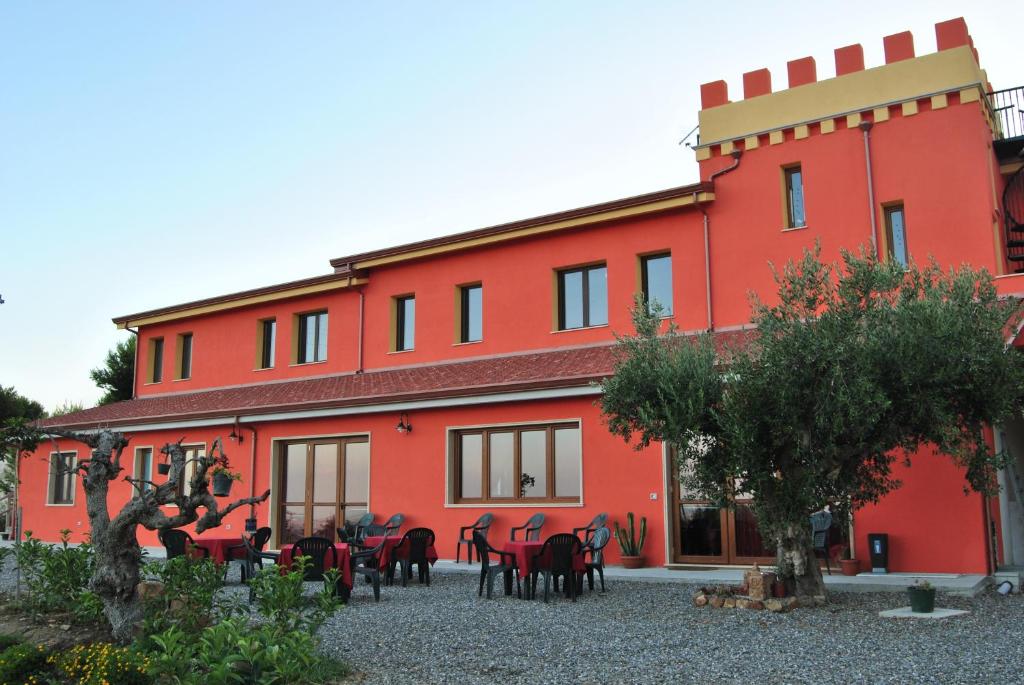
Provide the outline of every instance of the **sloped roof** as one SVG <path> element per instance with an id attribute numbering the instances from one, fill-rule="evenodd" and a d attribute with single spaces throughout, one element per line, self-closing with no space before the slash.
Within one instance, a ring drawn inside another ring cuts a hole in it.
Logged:
<path id="1" fill-rule="evenodd" d="M 162 423 L 192 419 L 241 416 L 273 412 L 296 412 L 314 409 L 373 405 L 404 401 L 492 394 L 519 391 L 586 386 L 611 374 L 614 369 L 614 344 L 587 346 L 378 370 L 210 389 L 191 392 L 154 395 L 93 408 L 41 421 L 40 426 L 78 429 L 146 423 Z M 750 334 L 747 330 L 715 334 L 715 343 L 720 346 L 731 342 L 742 343 Z"/>

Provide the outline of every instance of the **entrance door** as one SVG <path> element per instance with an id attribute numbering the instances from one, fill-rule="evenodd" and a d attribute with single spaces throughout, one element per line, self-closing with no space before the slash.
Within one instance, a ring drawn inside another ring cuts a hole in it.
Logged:
<path id="1" fill-rule="evenodd" d="M 366 436 L 285 443 L 281 448 L 279 476 L 279 543 L 291 543 L 302 537 L 314 535 L 336 540 L 336 527 L 347 521 L 353 522 L 367 512 L 368 503 L 369 455 L 369 444 Z"/>

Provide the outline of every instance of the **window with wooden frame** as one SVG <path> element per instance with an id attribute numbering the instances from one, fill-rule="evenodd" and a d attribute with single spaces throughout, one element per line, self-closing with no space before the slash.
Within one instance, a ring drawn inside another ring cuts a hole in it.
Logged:
<path id="1" fill-rule="evenodd" d="M 179 496 L 188 496 L 191 492 L 191 480 L 197 469 L 197 462 L 200 457 L 206 456 L 206 449 L 205 444 L 183 446 L 185 457 L 185 467 L 183 471 L 182 479 L 177 484 L 177 492 Z"/>
<path id="2" fill-rule="evenodd" d="M 50 458 L 47 498 L 47 505 L 70 505 L 74 503 L 75 487 L 75 471 L 77 463 L 77 452 L 52 452 Z"/>
<path id="3" fill-rule="evenodd" d="M 607 268 L 605 263 L 557 271 L 558 330 L 567 330 L 608 324 L 608 297 Z"/>
<path id="4" fill-rule="evenodd" d="M 134 462 L 133 477 L 138 480 L 153 481 L 153 447 L 136 447 L 134 455 Z M 139 483 L 137 486 L 133 485 L 133 493 L 136 498 L 141 492 L 145 492 L 153 488 L 152 483 Z"/>
<path id="5" fill-rule="evenodd" d="M 666 317 L 673 315 L 672 271 L 671 255 L 667 253 L 640 256 L 641 290 L 649 312 L 653 313 L 656 305 L 660 305 L 660 315 Z"/>
<path id="6" fill-rule="evenodd" d="M 786 213 L 786 228 L 801 228 L 806 226 L 806 219 L 803 176 L 801 165 L 792 165 L 782 168 Z"/>
<path id="7" fill-rule="evenodd" d="M 287 544 L 307 536 L 319 536 L 335 540 L 337 528 L 348 522 L 354 523 L 368 511 L 369 487 L 369 441 L 367 436 L 340 437 L 282 443 L 280 447 L 280 459 L 278 473 L 279 485 L 278 516 L 279 544 Z"/>
<path id="8" fill-rule="evenodd" d="M 415 295 L 405 295 L 393 298 L 393 330 L 392 351 L 398 352 L 414 350 L 415 344 Z"/>
<path id="9" fill-rule="evenodd" d="M 326 311 L 297 314 L 297 346 L 295 352 L 296 363 L 302 364 L 326 361 L 327 355 L 328 325 L 328 315 Z"/>
<path id="10" fill-rule="evenodd" d="M 906 231 L 904 206 L 902 202 L 884 205 L 884 210 L 886 237 L 886 247 L 889 258 L 895 261 L 904 267 L 908 267 L 909 259 Z"/>
<path id="11" fill-rule="evenodd" d="M 465 285 L 457 287 L 457 343 L 477 342 L 482 340 L 482 284 Z"/>
<path id="12" fill-rule="evenodd" d="M 191 378 L 192 367 L 193 345 L 193 333 L 184 333 L 177 336 L 176 365 L 176 380 L 185 380 Z"/>
<path id="13" fill-rule="evenodd" d="M 164 339 L 162 337 L 150 339 L 148 347 L 147 372 L 147 383 L 160 383 L 162 380 Z"/>
<path id="14" fill-rule="evenodd" d="M 577 504 L 581 502 L 581 470 L 580 427 L 578 423 L 558 423 L 547 425 L 532 425 L 463 429 L 451 432 L 449 473 L 451 474 L 453 503 L 525 504 L 550 503 L 564 503 Z"/>
<path id="15" fill-rule="evenodd" d="M 270 318 L 261 320 L 257 322 L 257 350 L 256 369 L 270 369 L 274 367 L 276 351 L 276 319 Z"/>

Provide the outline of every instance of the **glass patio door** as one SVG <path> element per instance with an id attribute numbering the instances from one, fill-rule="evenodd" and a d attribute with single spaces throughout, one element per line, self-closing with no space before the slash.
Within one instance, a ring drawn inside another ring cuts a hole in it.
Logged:
<path id="1" fill-rule="evenodd" d="M 287 544 L 306 536 L 319 536 L 335 540 L 337 527 L 348 521 L 354 522 L 367 511 L 369 484 L 369 445 L 367 436 L 284 443 L 281 449 L 280 480 L 279 543 Z"/>

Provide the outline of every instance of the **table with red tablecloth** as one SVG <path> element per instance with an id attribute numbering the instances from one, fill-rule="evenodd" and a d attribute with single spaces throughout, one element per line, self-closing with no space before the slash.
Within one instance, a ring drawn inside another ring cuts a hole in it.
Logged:
<path id="1" fill-rule="evenodd" d="M 383 573 L 388 567 L 393 558 L 398 559 L 407 558 L 408 550 L 399 547 L 404 536 L 367 536 L 363 541 L 363 545 L 367 548 L 373 548 L 378 546 L 382 541 L 385 543 L 380 555 L 378 562 L 378 567 Z M 426 555 L 428 562 L 432 565 L 437 561 L 438 555 L 434 545 L 429 545 L 426 551 Z"/>
<path id="2" fill-rule="evenodd" d="M 534 557 L 540 553 L 544 545 L 543 541 L 535 540 L 523 541 L 506 541 L 503 551 L 513 555 L 521 578 L 526 582 L 529 595 L 530 574 L 534 571 Z M 574 554 L 572 562 L 574 573 L 586 573 L 585 553 Z M 545 555 L 547 558 L 540 559 L 542 566 L 550 561 L 550 549 Z"/>
<path id="3" fill-rule="evenodd" d="M 193 537 L 195 547 L 203 548 L 209 551 L 209 558 L 219 564 L 234 560 L 245 558 L 244 546 L 240 536 L 233 537 Z M 194 557 L 200 557 L 201 553 L 192 552 Z M 232 546 L 238 549 L 231 550 Z"/>
<path id="4" fill-rule="evenodd" d="M 335 567 L 341 571 L 341 577 L 345 586 L 351 589 L 353 585 L 350 564 L 350 549 L 347 543 L 334 543 L 334 556 L 329 552 L 325 553 L 324 562 L 325 568 Z M 288 544 L 280 546 L 280 553 L 277 562 L 282 568 L 290 569 L 292 564 L 294 552 L 294 545 Z"/>

